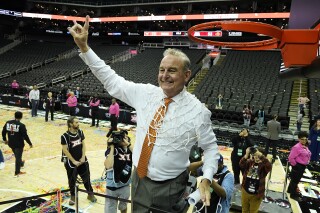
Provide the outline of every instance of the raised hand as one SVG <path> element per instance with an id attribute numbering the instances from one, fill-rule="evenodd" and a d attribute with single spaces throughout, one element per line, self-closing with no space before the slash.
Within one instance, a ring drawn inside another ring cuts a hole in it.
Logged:
<path id="1" fill-rule="evenodd" d="M 82 26 L 75 21 L 73 26 L 68 28 L 68 29 L 70 33 L 73 37 L 76 44 L 80 49 L 83 54 L 89 50 L 88 42 L 87 44 L 88 37 L 89 21 L 90 17 L 87 15 L 85 20 L 85 24 Z"/>

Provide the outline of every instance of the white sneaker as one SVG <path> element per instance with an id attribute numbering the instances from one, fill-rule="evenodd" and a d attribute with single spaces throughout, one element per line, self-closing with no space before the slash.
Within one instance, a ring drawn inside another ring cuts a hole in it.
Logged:
<path id="1" fill-rule="evenodd" d="M 2 161 L 0 164 L 0 170 L 4 169 L 5 165 L 4 161 L 3 163 Z"/>

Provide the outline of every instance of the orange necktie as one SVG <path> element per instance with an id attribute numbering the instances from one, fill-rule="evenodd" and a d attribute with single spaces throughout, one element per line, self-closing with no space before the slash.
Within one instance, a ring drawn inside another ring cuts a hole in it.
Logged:
<path id="1" fill-rule="evenodd" d="M 149 126 L 149 128 L 145 138 L 144 141 L 138 164 L 137 171 L 138 175 L 140 178 L 144 178 L 147 174 L 149 161 L 153 148 L 156 138 L 157 133 L 157 129 L 159 129 L 163 120 L 165 114 L 167 110 L 168 106 L 172 101 L 173 100 L 169 98 L 165 98 L 164 100 L 165 104 L 164 106 L 160 106 L 154 116 L 154 117 Z"/>

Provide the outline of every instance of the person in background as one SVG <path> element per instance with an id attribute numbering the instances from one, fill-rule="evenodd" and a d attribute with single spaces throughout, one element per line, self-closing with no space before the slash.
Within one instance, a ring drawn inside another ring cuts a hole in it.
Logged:
<path id="1" fill-rule="evenodd" d="M 14 81 L 11 83 L 12 93 L 12 97 L 14 95 L 18 95 L 18 91 L 20 86 L 19 85 L 17 81 L 16 80 L 12 80 Z"/>
<path id="2" fill-rule="evenodd" d="M 304 131 L 302 131 L 298 133 L 298 143 L 292 147 L 288 158 L 289 162 L 292 167 L 290 175 L 291 180 L 287 190 L 288 193 L 290 193 L 290 197 L 298 202 L 303 201 L 297 192 L 297 186 L 301 179 L 303 175 L 304 171 L 306 167 L 309 163 L 310 162 L 311 154 L 310 150 L 308 148 L 308 133 Z"/>
<path id="3" fill-rule="evenodd" d="M 8 144 L 15 156 L 15 177 L 17 177 L 20 175 L 26 174 L 26 172 L 24 172 L 20 171 L 21 167 L 24 167 L 25 162 L 22 158 L 24 146 L 24 141 L 26 141 L 29 145 L 31 149 L 33 147 L 32 143 L 29 138 L 26 127 L 22 122 L 21 124 L 21 120 L 23 116 L 22 112 L 16 110 L 15 115 L 15 120 L 13 120 L 7 121 L 3 127 L 2 134 L 3 141 L 7 144 Z M 7 137 L 8 135 L 8 139 L 7 141 Z"/>
<path id="4" fill-rule="evenodd" d="M 0 148 L 0 170 L 4 169 L 5 165 L 4 157 L 2 152 Z"/>
<path id="5" fill-rule="evenodd" d="M 131 145 L 127 130 L 123 130 L 118 133 L 119 138 L 115 137 L 109 138 L 108 145 L 105 155 L 106 158 L 104 163 L 106 170 L 106 195 L 112 196 L 118 198 L 129 199 L 130 195 L 130 189 L 132 166 L 132 151 L 133 147 Z M 105 213 L 117 213 L 117 208 L 123 213 L 127 213 L 127 202 L 120 201 L 118 205 L 118 200 L 107 198 L 105 200 Z"/>
<path id="6" fill-rule="evenodd" d="M 244 105 L 243 108 L 242 115 L 243 113 L 244 124 L 242 124 L 248 127 L 250 126 L 250 123 L 252 111 L 251 112 L 250 106 L 246 105 Z"/>
<path id="7" fill-rule="evenodd" d="M 29 95 L 29 99 L 31 103 L 32 107 L 32 117 L 36 117 L 37 115 L 37 111 L 40 97 L 40 93 L 38 89 L 37 85 L 34 85 L 32 90 L 30 91 Z"/>
<path id="8" fill-rule="evenodd" d="M 88 160 L 86 156 L 86 150 L 85 137 L 83 131 L 79 127 L 79 120 L 74 116 L 70 116 L 67 121 L 68 131 L 61 135 L 61 142 L 63 154 L 63 160 L 65 168 L 67 173 L 68 179 L 68 183 L 70 190 L 71 197 L 69 201 L 69 205 L 75 205 L 75 188 L 78 174 L 80 176 L 83 182 L 88 194 L 87 199 L 93 202 L 97 201 L 93 193 L 93 189 L 91 185 L 90 176 L 90 171 L 89 164 Z"/>
<path id="9" fill-rule="evenodd" d="M 281 131 L 281 126 L 280 122 L 277 121 L 278 115 L 274 114 L 276 115 L 273 115 L 272 120 L 268 121 L 267 124 L 267 138 L 265 150 L 265 155 L 266 157 L 269 153 L 269 149 L 271 146 L 272 150 L 272 155 L 273 157 L 272 162 L 274 162 L 276 158 L 277 152 L 277 144 L 279 139 L 279 135 Z"/>
<path id="10" fill-rule="evenodd" d="M 315 161 L 316 162 L 320 160 L 320 124 L 320 119 L 317 119 L 315 123 L 310 130 L 308 139 L 309 139 L 311 143 L 310 143 L 309 147 L 308 147 L 311 152 L 311 161 Z"/>
<path id="11" fill-rule="evenodd" d="M 55 105 L 55 101 L 52 96 L 52 93 L 50 92 L 48 92 L 48 95 L 46 99 L 45 100 L 45 112 L 46 110 L 45 119 L 46 123 L 48 120 L 49 110 L 51 114 L 51 121 L 55 120 L 54 119 L 54 113 L 53 115 Z"/>
<path id="12" fill-rule="evenodd" d="M 222 109 L 223 105 L 223 101 L 224 101 L 222 94 L 219 94 L 216 100 L 216 109 Z"/>
<path id="13" fill-rule="evenodd" d="M 297 127 L 297 131 L 300 132 L 301 130 L 302 125 L 303 123 L 303 119 L 305 115 L 304 109 L 300 109 L 302 110 L 299 110 L 299 114 L 298 114 L 296 123 Z"/>
<path id="14" fill-rule="evenodd" d="M 272 166 L 268 159 L 264 155 L 262 149 L 256 149 L 252 147 L 246 148 L 246 153 L 244 157 L 240 161 L 240 167 L 243 171 L 242 192 L 241 198 L 242 208 L 242 212 L 245 213 L 249 212 L 252 213 L 258 213 L 260 205 L 264 196 L 265 188 L 266 176 L 271 170 Z M 250 154 L 254 158 L 250 159 Z"/>
<path id="15" fill-rule="evenodd" d="M 256 127 L 260 130 L 261 130 L 264 124 L 265 113 L 264 108 L 262 105 L 260 105 L 259 110 L 256 111 L 255 114 Z"/>
<path id="16" fill-rule="evenodd" d="M 80 102 L 80 98 L 81 92 L 80 91 L 80 87 L 76 87 L 76 90 L 74 92 L 75 97 L 77 98 L 78 102 Z"/>
<path id="17" fill-rule="evenodd" d="M 112 99 L 112 104 L 110 105 L 109 110 L 111 125 L 111 129 L 110 127 L 108 134 L 107 132 L 107 137 L 111 137 L 110 136 L 112 132 L 117 130 L 118 121 L 120 110 L 119 104 L 117 102 L 115 98 Z"/>
<path id="18" fill-rule="evenodd" d="M 96 127 L 99 127 L 99 111 L 100 99 L 96 96 L 98 95 L 94 95 L 94 96 L 90 98 L 89 103 L 90 108 L 91 110 L 92 122 L 91 127 L 95 126 L 96 124 Z M 97 120 L 97 123 L 95 123 L 95 120 Z"/>
<path id="19" fill-rule="evenodd" d="M 250 140 L 249 133 L 248 129 L 245 128 L 241 130 L 242 131 L 238 135 L 233 138 L 232 139 L 233 149 L 231 153 L 232 171 L 233 169 L 234 177 L 234 184 L 236 185 L 240 184 L 240 171 L 241 171 L 239 163 L 241 159 L 245 154 L 248 147 L 253 147 L 254 145 L 254 143 Z"/>
<path id="20" fill-rule="evenodd" d="M 229 212 L 231 205 L 231 200 L 234 189 L 234 179 L 233 175 L 228 169 L 226 165 L 224 165 L 223 157 L 221 154 L 220 157 L 218 161 L 218 169 L 217 174 L 214 175 L 213 180 L 210 187 L 212 189 L 210 202 L 210 206 L 205 210 L 205 208 L 202 208 L 201 213 L 205 213 L 206 211 L 211 213 L 229 213 Z M 203 204 L 201 203 L 196 204 L 197 210 L 201 209 L 201 208 Z M 191 168 L 194 165 L 190 165 Z M 197 162 L 193 163 L 197 164 Z"/>
<path id="21" fill-rule="evenodd" d="M 308 103 L 310 100 L 304 95 L 303 95 L 297 99 L 299 102 L 299 109 L 300 111 L 304 109 L 307 102 Z"/>
<path id="22" fill-rule="evenodd" d="M 69 115 L 71 116 L 75 116 L 76 114 L 76 107 L 78 102 L 76 97 L 75 96 L 73 92 L 68 93 L 70 94 L 70 95 L 67 100 L 67 102 L 69 109 Z"/>
<path id="23" fill-rule="evenodd" d="M 66 88 L 63 84 L 59 85 L 62 86 L 60 88 L 61 98 L 61 102 L 65 102 L 67 99 L 68 98 L 67 95 L 68 92 Z"/>

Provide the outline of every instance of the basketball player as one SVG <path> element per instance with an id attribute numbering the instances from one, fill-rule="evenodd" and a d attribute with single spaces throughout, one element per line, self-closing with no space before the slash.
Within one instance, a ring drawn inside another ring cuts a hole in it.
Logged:
<path id="1" fill-rule="evenodd" d="M 70 116 L 67 121 L 68 131 L 64 133 L 61 137 L 61 141 L 63 153 L 66 156 L 63 156 L 63 161 L 67 172 L 69 188 L 70 188 L 71 198 L 68 205 L 74 205 L 75 201 L 75 187 L 76 181 L 78 174 L 79 174 L 83 182 L 86 189 L 89 193 L 88 194 L 87 199 L 94 203 L 97 200 L 93 194 L 93 189 L 91 185 L 89 164 L 85 155 L 86 149 L 84 140 L 85 138 L 83 132 L 79 127 L 79 120 L 74 116 Z"/>
<path id="2" fill-rule="evenodd" d="M 3 140 L 12 150 L 14 154 L 16 159 L 15 164 L 15 176 L 17 177 L 20 175 L 26 174 L 26 172 L 24 172 L 20 171 L 21 167 L 23 167 L 25 161 L 22 160 L 23 151 L 24 147 L 24 140 L 26 140 L 30 147 L 31 149 L 33 146 L 28 136 L 26 126 L 22 123 L 20 122 L 23 116 L 22 112 L 18 111 L 16 112 L 15 113 L 15 120 L 13 120 L 7 121 L 3 127 L 2 134 Z M 6 135 L 8 135 L 8 140 L 6 139 Z"/>

